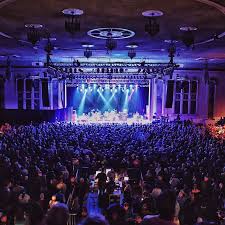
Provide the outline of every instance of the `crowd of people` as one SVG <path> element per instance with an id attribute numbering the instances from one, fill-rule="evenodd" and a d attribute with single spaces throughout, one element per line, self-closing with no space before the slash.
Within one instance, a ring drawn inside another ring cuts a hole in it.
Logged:
<path id="1" fill-rule="evenodd" d="M 219 119 L 216 123 L 217 126 L 225 126 L 225 117 L 221 117 L 220 120 Z"/>
<path id="2" fill-rule="evenodd" d="M 3 133 L 0 133 L 0 210 L 1 224 L 19 224 L 19 221 L 27 220 L 27 224 L 38 225 L 65 225 L 53 219 L 60 209 L 66 222 L 68 212 L 75 212 L 77 216 L 77 221 L 89 225 L 91 220 L 86 204 L 86 200 L 90 191 L 90 177 L 98 170 L 102 171 L 102 176 L 98 175 L 99 193 L 100 197 L 112 193 L 115 185 L 115 173 L 120 174 L 119 178 L 122 183 L 123 202 L 118 205 L 110 205 L 106 202 L 100 205 L 102 212 L 109 222 L 97 218 L 94 224 L 151 224 L 171 224 L 178 223 L 182 225 L 190 225 L 207 221 L 217 223 L 223 222 L 223 213 L 225 201 L 225 141 L 217 139 L 211 136 L 203 125 L 196 125 L 188 121 L 177 121 L 175 122 L 161 122 L 145 125 L 136 124 L 129 126 L 125 124 L 81 125 L 60 122 L 21 126 L 12 126 Z M 125 181 L 123 174 L 127 174 L 128 168 L 132 168 L 135 171 L 140 171 L 141 176 L 133 177 Z M 84 167 L 88 168 L 88 176 L 77 176 L 77 170 Z M 103 174 L 106 168 L 112 169 L 110 174 Z M 161 220 L 155 219 L 158 214 Z M 153 222 L 149 217 L 154 217 Z"/>

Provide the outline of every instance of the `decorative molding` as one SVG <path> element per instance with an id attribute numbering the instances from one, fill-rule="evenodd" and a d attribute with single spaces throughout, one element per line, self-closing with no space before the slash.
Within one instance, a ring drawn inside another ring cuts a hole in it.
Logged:
<path id="1" fill-rule="evenodd" d="M 213 7 L 217 9 L 225 15 L 225 7 L 217 3 L 210 0 L 195 0 L 197 1 L 208 5 Z"/>
<path id="2" fill-rule="evenodd" d="M 4 0 L 0 2 L 0 9 L 7 5 L 16 1 L 17 0 Z"/>
<path id="3" fill-rule="evenodd" d="M 210 0 L 195 0 L 198 2 L 205 4 L 209 6 L 211 6 L 218 10 L 225 15 L 225 7 L 217 3 Z M 217 36 L 219 36 L 223 35 L 223 33 L 222 33 Z M 204 42 L 210 41 L 210 40 L 211 39 L 207 40 Z M 202 42 L 198 43 L 195 44 L 201 44 Z"/>

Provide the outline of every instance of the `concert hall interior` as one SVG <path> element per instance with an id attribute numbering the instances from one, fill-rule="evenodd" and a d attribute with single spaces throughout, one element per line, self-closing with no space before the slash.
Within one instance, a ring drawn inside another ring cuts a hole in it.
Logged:
<path id="1" fill-rule="evenodd" d="M 15 114 L 19 117 L 16 122 L 68 120 L 73 122 L 84 121 L 89 122 L 97 116 L 100 122 L 126 122 L 127 118 L 131 118 L 135 115 L 145 122 L 166 117 L 173 119 L 178 115 L 184 119 L 190 119 L 201 122 L 222 117 L 225 112 L 225 101 L 223 97 L 224 83 L 224 64 L 225 60 L 224 51 L 224 6 L 221 2 L 204 0 L 176 1 L 175 5 L 158 1 L 148 4 L 143 1 L 130 3 L 126 1 L 120 3 L 116 1 L 104 6 L 104 10 L 100 10 L 101 1 L 67 3 L 39 1 L 38 3 L 11 1 L 1 1 L 1 9 L 2 29 L 0 33 L 1 49 L 0 61 L 1 65 L 1 96 L 0 100 L 1 120 L 5 122 L 16 119 Z"/>
<path id="2" fill-rule="evenodd" d="M 225 0 L 0 0 L 0 210 L 0 225 L 109 225 L 165 225 L 225 224 L 225 218 Z"/>

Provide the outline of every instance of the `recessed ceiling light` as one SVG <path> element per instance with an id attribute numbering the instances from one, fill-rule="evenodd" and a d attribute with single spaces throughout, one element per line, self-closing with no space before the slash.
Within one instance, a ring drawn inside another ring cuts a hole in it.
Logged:
<path id="1" fill-rule="evenodd" d="M 94 46 L 94 44 L 91 44 L 86 43 L 82 44 L 82 47 L 87 48 L 93 48 Z"/>
<path id="2" fill-rule="evenodd" d="M 198 30 L 197 27 L 189 26 L 183 26 L 185 27 L 180 27 L 180 30 L 183 31 L 194 31 Z"/>
<path id="3" fill-rule="evenodd" d="M 39 29 L 43 27 L 43 25 L 39 24 L 25 24 L 25 27 L 28 28 L 32 28 Z"/>
<path id="4" fill-rule="evenodd" d="M 84 11 L 80 9 L 72 8 L 67 8 L 69 9 L 65 9 L 61 12 L 65 15 L 77 16 L 75 15 L 80 16 L 84 14 Z"/>
<path id="5" fill-rule="evenodd" d="M 166 43 L 171 43 L 169 44 L 174 43 L 178 43 L 178 41 L 176 40 L 168 39 L 163 41 Z"/>
<path id="6" fill-rule="evenodd" d="M 131 43 L 125 46 L 128 48 L 136 48 L 140 46 L 136 43 Z"/>
<path id="7" fill-rule="evenodd" d="M 163 16 L 164 13 L 162 11 L 156 10 L 148 10 L 143 12 L 142 11 L 142 15 L 145 17 L 158 17 Z"/>

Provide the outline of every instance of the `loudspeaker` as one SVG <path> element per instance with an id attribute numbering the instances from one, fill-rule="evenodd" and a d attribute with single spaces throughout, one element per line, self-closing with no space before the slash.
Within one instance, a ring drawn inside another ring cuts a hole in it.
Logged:
<path id="1" fill-rule="evenodd" d="M 48 81 L 47 79 L 43 79 L 42 82 L 42 97 L 43 107 L 50 107 L 49 96 L 48 85 Z"/>
<path id="2" fill-rule="evenodd" d="M 0 78 L 0 109 L 3 109 L 4 108 L 5 94 L 4 95 L 5 89 L 4 80 Z"/>
<path id="3" fill-rule="evenodd" d="M 166 108 L 172 108 L 173 102 L 174 85 L 174 80 L 168 80 L 167 86 L 167 90 L 166 103 Z"/>

